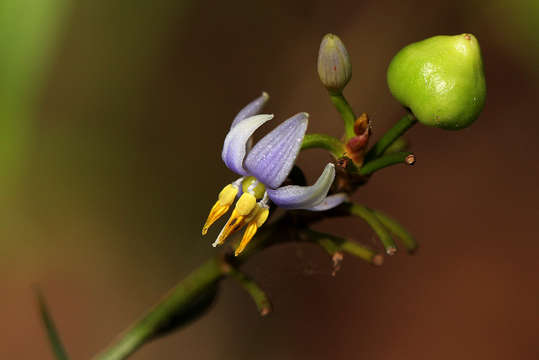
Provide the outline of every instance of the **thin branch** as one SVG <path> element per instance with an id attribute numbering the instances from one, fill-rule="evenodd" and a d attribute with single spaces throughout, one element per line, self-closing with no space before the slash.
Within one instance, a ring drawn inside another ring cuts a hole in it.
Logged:
<path id="1" fill-rule="evenodd" d="M 375 145 L 370 149 L 365 158 L 365 162 L 368 162 L 378 157 L 384 153 L 386 149 L 390 146 L 410 128 L 418 121 L 413 114 L 408 114 L 403 117 L 388 131 L 383 135 Z"/>
<path id="2" fill-rule="evenodd" d="M 216 286 L 227 274 L 231 266 L 239 266 L 255 253 L 269 245 L 268 241 L 276 231 L 282 231 L 281 223 L 284 223 L 286 219 L 281 219 L 262 229 L 252 241 L 252 246 L 248 247 L 240 257 L 228 259 L 218 256 L 210 259 L 197 268 L 172 289 L 169 293 L 140 319 L 122 333 L 110 346 L 94 357 L 94 360 L 121 360 L 126 358 L 147 342 L 153 339 L 157 335 L 161 335 L 187 323 L 207 309 L 211 303 L 208 299 L 208 294 L 215 296 L 216 292 Z"/>
<path id="3" fill-rule="evenodd" d="M 303 150 L 315 148 L 319 148 L 324 149 L 330 152 L 336 159 L 342 157 L 344 152 L 343 143 L 338 139 L 332 136 L 324 134 L 306 134 L 304 137 L 301 149 Z"/>
<path id="4" fill-rule="evenodd" d="M 359 171 L 359 174 L 365 176 L 369 175 L 383 168 L 391 166 L 396 164 L 400 164 L 413 165 L 416 160 L 415 155 L 409 152 L 397 152 L 384 155 L 380 157 L 370 161 L 363 165 Z"/>
<path id="5" fill-rule="evenodd" d="M 413 253 L 418 249 L 418 245 L 414 237 L 400 224 L 395 220 L 384 213 L 380 211 L 376 210 L 371 210 L 380 221 L 385 226 L 394 234 L 399 237 L 409 253 Z"/>
<path id="6" fill-rule="evenodd" d="M 355 242 L 334 235 L 316 231 L 311 229 L 306 229 L 301 231 L 302 233 L 306 235 L 305 240 L 317 243 L 319 245 L 331 256 L 335 264 L 336 260 L 335 257 L 339 258 L 341 253 L 345 252 L 368 262 L 374 265 L 380 266 L 383 262 L 383 256 L 370 249 Z"/>
<path id="7" fill-rule="evenodd" d="M 350 214 L 360 217 L 367 222 L 378 236 L 384 247 L 387 254 L 392 256 L 396 251 L 396 245 L 394 241 L 388 231 L 381 222 L 374 214 L 371 210 L 366 207 L 362 206 L 358 204 L 350 204 L 349 210 Z"/>
<path id="8" fill-rule="evenodd" d="M 53 320 L 51 316 L 44 298 L 39 288 L 36 288 L 35 290 L 37 297 L 39 309 L 40 314 L 48 336 L 49 340 L 51 346 L 56 359 L 59 360 L 68 360 L 68 356 L 60 338 Z"/>
<path id="9" fill-rule="evenodd" d="M 406 137 L 404 136 L 399 136 L 384 152 L 384 154 L 396 153 L 397 152 L 406 151 L 408 150 L 410 145 Z"/>
<path id="10" fill-rule="evenodd" d="M 356 118 L 355 114 L 354 114 L 353 110 L 347 101 L 342 93 L 336 93 L 330 92 L 329 94 L 332 102 L 335 107 L 340 114 L 344 122 L 345 126 L 345 130 L 346 138 L 349 139 L 355 136 L 354 129 L 354 125 Z"/>
<path id="11" fill-rule="evenodd" d="M 95 359 L 106 360 L 118 360 L 126 358 L 141 346 L 163 330 L 170 326 L 171 318 L 174 314 L 182 313 L 184 309 L 193 307 L 193 301 L 211 289 L 223 276 L 222 260 L 216 257 L 211 259 L 196 269 L 174 288 L 153 308 L 148 313 L 122 334 L 119 337 L 115 342 L 101 353 L 96 356 Z"/>
<path id="12" fill-rule="evenodd" d="M 261 316 L 266 316 L 271 312 L 272 308 L 269 298 L 259 285 L 250 277 L 236 268 L 231 266 L 227 272 L 227 276 L 228 275 L 239 283 L 242 287 L 251 297 L 255 303 L 259 312 Z"/>

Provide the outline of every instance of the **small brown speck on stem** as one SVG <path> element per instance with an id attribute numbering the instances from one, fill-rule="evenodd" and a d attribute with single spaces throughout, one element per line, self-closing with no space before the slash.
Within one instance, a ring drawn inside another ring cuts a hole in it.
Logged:
<path id="1" fill-rule="evenodd" d="M 414 154 L 409 154 L 411 155 L 406 156 L 405 161 L 407 165 L 414 165 L 416 161 L 416 158 Z"/>
<path id="2" fill-rule="evenodd" d="M 332 276 L 335 276 L 337 272 L 341 269 L 343 257 L 343 254 L 340 252 L 335 252 L 332 257 L 333 267 Z"/>
<path id="3" fill-rule="evenodd" d="M 384 260 L 384 259 L 383 255 L 379 254 L 377 254 L 373 256 L 372 260 L 372 264 L 376 266 L 381 266 L 383 264 Z"/>
<path id="4" fill-rule="evenodd" d="M 260 310 L 260 315 L 263 317 L 268 315 L 271 311 L 271 307 L 265 307 Z"/>

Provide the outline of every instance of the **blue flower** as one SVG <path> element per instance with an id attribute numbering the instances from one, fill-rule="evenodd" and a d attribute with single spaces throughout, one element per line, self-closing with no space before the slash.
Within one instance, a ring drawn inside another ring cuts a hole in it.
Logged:
<path id="1" fill-rule="evenodd" d="M 334 164 L 328 163 L 319 178 L 312 186 L 282 185 L 290 173 L 301 147 L 308 123 L 308 114 L 303 112 L 295 115 L 282 123 L 265 136 L 252 147 L 252 135 L 262 125 L 273 118 L 273 115 L 263 114 L 257 115 L 270 97 L 264 92 L 260 97 L 250 103 L 237 114 L 225 139 L 222 154 L 222 158 L 226 166 L 241 177 L 224 188 L 220 193 L 217 201 L 211 210 L 202 231 L 203 236 L 214 222 L 226 213 L 238 195 L 238 200 L 230 218 L 215 241 L 213 247 L 222 244 L 229 235 L 247 225 L 244 235 L 234 254 L 239 255 L 267 218 L 269 213 L 269 201 L 284 209 L 304 209 L 314 211 L 322 211 L 335 207 L 347 199 L 345 193 L 326 196 L 335 178 Z"/>

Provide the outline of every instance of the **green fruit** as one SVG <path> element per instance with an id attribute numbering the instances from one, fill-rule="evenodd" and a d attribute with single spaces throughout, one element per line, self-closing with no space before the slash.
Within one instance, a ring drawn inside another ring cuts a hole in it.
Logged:
<path id="1" fill-rule="evenodd" d="M 472 34 L 462 34 L 454 36 L 436 36 L 409 45 L 400 50 L 390 63 L 387 73 L 387 79 L 390 91 L 400 103 L 411 110 L 418 120 L 425 125 L 454 130 L 465 128 L 475 121 L 483 108 L 486 95 L 486 87 L 480 50 L 477 40 Z"/>

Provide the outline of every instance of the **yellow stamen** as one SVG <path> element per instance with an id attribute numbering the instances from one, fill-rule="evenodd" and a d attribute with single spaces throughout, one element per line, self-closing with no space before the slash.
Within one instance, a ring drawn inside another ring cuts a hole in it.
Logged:
<path id="1" fill-rule="evenodd" d="M 266 207 L 258 207 L 256 214 L 251 220 L 248 225 L 245 231 L 241 241 L 239 245 L 235 251 L 235 257 L 242 253 L 245 248 L 254 236 L 259 228 L 262 226 L 267 219 L 269 214 L 269 209 Z"/>
<path id="2" fill-rule="evenodd" d="M 232 214 L 224 227 L 214 243 L 213 246 L 221 245 L 226 239 L 232 233 L 237 231 L 246 224 L 246 218 L 251 214 L 253 210 L 256 210 L 256 199 L 253 195 L 248 193 L 244 193 L 237 202 Z"/>
<path id="3" fill-rule="evenodd" d="M 257 227 L 259 228 L 264 224 L 267 219 L 269 215 L 269 208 L 262 208 L 260 212 L 257 214 L 256 221 Z"/>
<path id="4" fill-rule="evenodd" d="M 239 245 L 235 251 L 235 256 L 237 256 L 243 252 L 243 251 L 247 245 L 254 236 L 256 233 L 258 229 L 256 225 L 256 222 L 253 222 L 249 223 L 244 233 L 241 241 Z"/>
<path id="5" fill-rule="evenodd" d="M 202 231 L 202 235 L 205 235 L 211 225 L 227 212 L 234 200 L 239 190 L 235 185 L 229 184 L 223 188 L 219 194 L 217 202 L 213 206 L 203 227 Z"/>
<path id="6" fill-rule="evenodd" d="M 255 196 L 249 193 L 243 193 L 236 205 L 235 210 L 237 210 L 238 214 L 242 216 L 246 216 L 249 215 L 256 205 L 256 200 Z"/>

